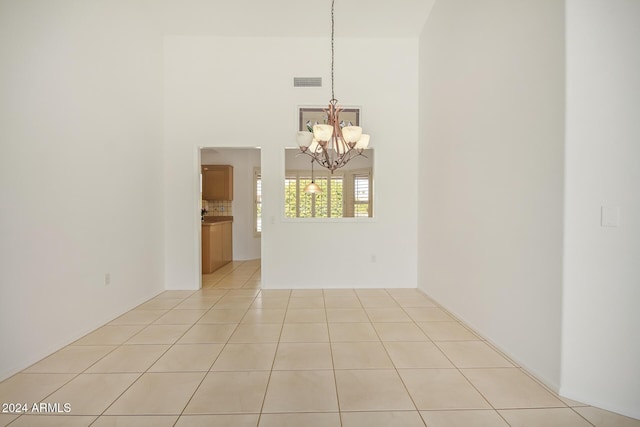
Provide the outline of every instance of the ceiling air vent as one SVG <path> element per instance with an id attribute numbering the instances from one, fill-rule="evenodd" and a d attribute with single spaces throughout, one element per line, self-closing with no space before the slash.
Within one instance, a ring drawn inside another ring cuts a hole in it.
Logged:
<path id="1" fill-rule="evenodd" d="M 322 87 L 322 78 L 320 77 L 294 77 L 294 87 Z"/>

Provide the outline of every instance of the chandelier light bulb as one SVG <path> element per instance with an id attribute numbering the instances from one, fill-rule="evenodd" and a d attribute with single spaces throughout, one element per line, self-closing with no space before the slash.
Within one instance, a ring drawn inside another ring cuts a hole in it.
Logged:
<path id="1" fill-rule="evenodd" d="M 330 140 L 332 136 L 333 132 L 333 126 L 326 124 L 318 124 L 313 126 L 313 135 L 316 140 L 320 142 L 326 142 Z"/>
<path id="2" fill-rule="evenodd" d="M 370 139 L 370 135 L 366 134 L 362 134 L 358 141 L 356 142 L 355 147 L 355 148 L 359 150 L 363 150 L 367 148 L 369 144 Z"/>
<path id="3" fill-rule="evenodd" d="M 301 149 L 305 149 L 311 146 L 312 143 L 314 138 L 312 133 L 308 131 L 299 131 L 297 135 L 297 142 L 298 144 Z"/>
<path id="4" fill-rule="evenodd" d="M 360 138 L 362 134 L 362 128 L 357 126 L 346 126 L 342 128 L 342 133 L 344 140 L 347 144 L 352 143 L 356 143 Z"/>

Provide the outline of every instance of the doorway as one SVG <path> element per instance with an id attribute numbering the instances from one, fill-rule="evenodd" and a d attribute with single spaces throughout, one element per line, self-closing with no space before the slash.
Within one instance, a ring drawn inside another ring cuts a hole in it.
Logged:
<path id="1" fill-rule="evenodd" d="M 259 289 L 261 285 L 261 153 L 259 148 L 239 148 L 203 147 L 199 149 L 200 185 L 199 205 L 202 225 L 199 232 L 201 262 L 199 271 L 202 289 Z"/>

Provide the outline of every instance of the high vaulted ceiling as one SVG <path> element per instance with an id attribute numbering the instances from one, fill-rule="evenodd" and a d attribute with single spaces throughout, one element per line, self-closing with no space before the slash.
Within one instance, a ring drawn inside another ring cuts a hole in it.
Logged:
<path id="1" fill-rule="evenodd" d="M 206 35 L 252 37 L 322 37 L 330 35 L 330 20 L 331 0 L 168 0 L 154 0 L 147 3 L 150 14 L 157 14 L 163 33 L 170 35 Z M 335 37 L 384 37 L 396 37 L 411 38 L 418 37 L 435 0 L 335 0 Z"/>

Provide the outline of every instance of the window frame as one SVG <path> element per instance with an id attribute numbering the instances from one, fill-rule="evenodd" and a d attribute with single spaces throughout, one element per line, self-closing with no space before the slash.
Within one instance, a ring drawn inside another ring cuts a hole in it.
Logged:
<path id="1" fill-rule="evenodd" d="M 262 183 L 261 168 L 254 168 L 253 177 L 253 231 L 254 237 L 261 238 L 263 220 L 262 213 Z M 260 193 L 258 193 L 258 188 L 259 186 Z M 260 184 L 257 184 L 259 180 Z"/>

